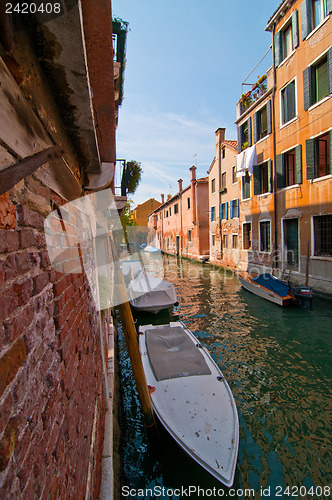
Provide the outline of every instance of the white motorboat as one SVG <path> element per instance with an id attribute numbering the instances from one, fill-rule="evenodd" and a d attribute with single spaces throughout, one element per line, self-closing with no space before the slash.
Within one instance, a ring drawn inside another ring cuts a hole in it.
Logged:
<path id="1" fill-rule="evenodd" d="M 139 327 L 139 345 L 141 357 L 154 411 L 162 424 L 183 450 L 217 479 L 230 488 L 233 483 L 238 453 L 239 437 L 239 425 L 236 405 L 231 390 L 222 373 L 205 348 L 182 322 L 172 322 L 166 325 L 147 325 Z"/>
<path id="2" fill-rule="evenodd" d="M 170 308 L 177 303 L 177 296 L 173 284 L 165 280 L 155 277 L 150 273 L 143 271 L 133 280 L 128 284 L 128 293 L 129 301 L 132 307 L 139 312 L 142 311 L 156 314 L 161 310 Z"/>

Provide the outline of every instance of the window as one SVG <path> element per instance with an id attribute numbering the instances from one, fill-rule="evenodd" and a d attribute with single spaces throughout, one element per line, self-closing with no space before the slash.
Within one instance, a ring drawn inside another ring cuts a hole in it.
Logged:
<path id="1" fill-rule="evenodd" d="M 287 123 L 291 120 L 296 117 L 296 101 L 295 84 L 295 80 L 291 81 L 285 88 L 281 90 L 281 123 L 282 125 Z"/>
<path id="2" fill-rule="evenodd" d="M 328 15 L 331 11 L 331 2 L 328 0 L 303 0 L 301 4 L 301 14 L 302 36 L 303 41 L 317 26 L 319 26 Z"/>
<path id="3" fill-rule="evenodd" d="M 258 165 L 253 167 L 254 191 L 254 195 L 258 195 L 270 192 L 272 192 L 272 164 L 271 160 L 267 160 L 269 161 L 262 163 L 264 164 Z"/>
<path id="4" fill-rule="evenodd" d="M 224 248 L 228 248 L 228 235 L 224 234 L 226 235 L 223 235 L 222 242 L 222 247 Z"/>
<path id="5" fill-rule="evenodd" d="M 212 234 L 212 236 L 211 240 L 212 246 L 215 246 L 215 234 Z"/>
<path id="6" fill-rule="evenodd" d="M 332 215 L 313 216 L 313 220 L 314 240 L 314 255 L 319 256 L 332 257 Z"/>
<path id="7" fill-rule="evenodd" d="M 232 237 L 232 248 L 235 249 L 238 247 L 238 236 L 237 234 L 233 234 Z"/>
<path id="8" fill-rule="evenodd" d="M 307 175 L 307 179 L 313 179 L 321 177 L 332 174 L 331 143 L 332 145 L 332 130 L 316 138 L 312 139 L 306 140 L 306 155 Z"/>
<path id="9" fill-rule="evenodd" d="M 243 248 L 244 250 L 248 250 L 251 249 L 251 223 L 244 223 L 243 226 Z"/>
<path id="10" fill-rule="evenodd" d="M 192 230 L 188 230 L 188 237 L 187 235 L 188 239 L 188 242 L 191 242 L 192 238 Z"/>
<path id="11" fill-rule="evenodd" d="M 284 153 L 280 154 L 276 156 L 277 187 L 279 189 L 289 186 L 302 183 L 302 147 L 303 146 L 299 145 L 294 148 Z"/>
<path id="12" fill-rule="evenodd" d="M 238 151 L 240 152 L 249 147 L 252 145 L 251 138 L 251 118 L 247 119 L 242 125 L 238 127 Z"/>
<path id="13" fill-rule="evenodd" d="M 231 219 L 237 217 L 239 217 L 239 199 L 233 199 L 235 200 L 231 200 L 230 205 L 230 217 Z"/>
<path id="14" fill-rule="evenodd" d="M 211 222 L 214 221 L 216 221 L 216 206 L 212 206 L 211 209 L 210 218 Z"/>
<path id="15" fill-rule="evenodd" d="M 221 185 L 222 189 L 226 188 L 226 172 L 223 172 L 221 178 Z"/>
<path id="16" fill-rule="evenodd" d="M 313 105 L 320 101 L 329 95 L 332 90 L 329 87 L 329 79 L 331 78 L 332 70 L 332 64 L 329 64 L 329 61 L 332 61 L 332 47 L 328 52 L 323 55 L 319 60 L 306 68 L 303 72 L 303 81 L 304 103 L 304 109 L 307 110 Z"/>
<path id="17" fill-rule="evenodd" d="M 225 157 L 225 147 L 223 147 L 222 150 L 222 159 L 226 158 Z"/>
<path id="18" fill-rule="evenodd" d="M 171 216 L 171 206 L 169 209 L 169 216 Z"/>
<path id="19" fill-rule="evenodd" d="M 216 178 L 212 179 L 211 184 L 211 192 L 214 193 L 215 191 L 215 179 Z"/>
<path id="20" fill-rule="evenodd" d="M 187 200 L 187 208 L 190 209 L 190 197 L 188 197 Z"/>
<path id="21" fill-rule="evenodd" d="M 227 219 L 228 219 L 228 202 L 227 202 L 220 204 L 220 220 Z"/>
<path id="22" fill-rule="evenodd" d="M 271 250 L 270 235 L 270 225 L 271 225 L 270 221 L 262 221 L 259 223 L 260 235 L 260 251 L 263 252 L 270 252 Z"/>
<path id="23" fill-rule="evenodd" d="M 253 127 L 254 143 L 260 140 L 272 132 L 271 111 L 271 101 L 268 101 L 266 105 L 255 113 L 254 112 L 253 119 Z"/>
<path id="24" fill-rule="evenodd" d="M 174 214 L 178 214 L 178 210 L 179 212 L 178 208 L 178 204 L 175 204 L 174 207 Z"/>
<path id="25" fill-rule="evenodd" d="M 242 200 L 250 198 L 251 194 L 250 187 L 250 176 L 248 172 L 247 170 L 245 176 L 242 177 Z"/>
<path id="26" fill-rule="evenodd" d="M 233 166 L 232 169 L 232 182 L 233 184 L 237 182 L 236 170 L 236 166 Z"/>
<path id="27" fill-rule="evenodd" d="M 289 56 L 292 52 L 294 50 L 298 47 L 299 43 L 298 18 L 298 12 L 296 8 L 290 18 L 288 22 L 275 34 L 274 41 L 275 63 L 276 66 L 279 66 L 283 60 Z"/>

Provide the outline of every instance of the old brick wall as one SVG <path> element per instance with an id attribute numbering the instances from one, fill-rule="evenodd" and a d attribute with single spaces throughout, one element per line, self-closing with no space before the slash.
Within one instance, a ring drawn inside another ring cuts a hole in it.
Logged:
<path id="1" fill-rule="evenodd" d="M 0 497 L 5 499 L 84 498 L 88 489 L 90 498 L 98 498 L 105 413 L 100 338 L 100 319 L 93 302 L 88 282 L 84 274 L 62 274 L 51 269 L 45 242 L 44 219 L 51 211 L 54 203 L 61 205 L 65 202 L 31 175 L 0 198 L 0 448 Z"/>

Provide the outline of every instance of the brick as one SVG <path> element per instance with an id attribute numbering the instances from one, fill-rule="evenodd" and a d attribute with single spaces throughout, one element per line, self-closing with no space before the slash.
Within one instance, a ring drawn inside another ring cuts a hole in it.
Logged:
<path id="1" fill-rule="evenodd" d="M 10 288 L 6 290 L 1 292 L 0 309 L 0 321 L 2 321 L 12 314 L 18 306 L 19 304 L 17 295 L 13 287 L 10 287 Z"/>
<path id="2" fill-rule="evenodd" d="M 40 264 L 41 267 L 43 268 L 47 268 L 50 266 L 50 262 L 49 255 L 47 251 L 42 251 L 44 252 L 39 252 Z M 53 279 L 52 281 L 54 281 Z"/>
<path id="3" fill-rule="evenodd" d="M 69 284 L 68 276 L 66 275 L 62 275 L 60 279 L 60 280 L 53 284 L 53 292 L 55 297 L 61 296 L 63 292 L 68 288 Z"/>
<path id="4" fill-rule="evenodd" d="M 15 259 L 16 273 L 17 275 L 24 274 L 31 270 L 38 263 L 34 254 L 25 252 L 21 253 L 19 253 L 15 255 Z"/>
<path id="5" fill-rule="evenodd" d="M 18 430 L 18 422 L 16 418 L 12 418 L 14 419 L 10 419 L 4 431 L 4 433 L 0 442 L 0 472 L 3 472 L 6 468 L 11 457 L 13 453 L 17 442 Z"/>
<path id="6" fill-rule="evenodd" d="M 44 217 L 38 213 L 32 210 L 25 205 L 21 205 L 19 208 L 19 223 L 24 226 L 28 226 L 43 230 L 44 228 Z"/>
<path id="7" fill-rule="evenodd" d="M 17 231 L 13 230 L 4 230 L 0 229 L 0 253 L 4 253 L 16 251 L 19 249 L 19 234 Z"/>
<path id="8" fill-rule="evenodd" d="M 16 208 L 10 199 L 8 193 L 3 193 L 5 194 L 0 195 L 0 229 L 13 228 L 16 226 Z"/>
<path id="9" fill-rule="evenodd" d="M 19 236 L 20 234 L 20 248 L 22 249 L 34 246 L 36 243 L 36 238 L 33 230 L 31 229 L 25 228 L 20 231 Z"/>
<path id="10" fill-rule="evenodd" d="M 33 286 L 34 294 L 38 294 L 45 288 L 50 284 L 50 275 L 49 271 L 45 271 L 37 276 L 33 279 Z"/>
<path id="11" fill-rule="evenodd" d="M 27 304 L 32 295 L 33 289 L 33 281 L 32 279 L 28 279 L 20 283 L 16 283 L 18 284 L 13 285 L 13 289 L 17 296 L 18 300 L 20 306 Z"/>
<path id="12" fill-rule="evenodd" d="M 11 392 L 7 392 L 7 396 L 1 399 L 0 408 L 0 436 L 7 424 L 13 410 L 14 402 Z"/>
<path id="13" fill-rule="evenodd" d="M 8 342 L 12 342 L 16 340 L 20 335 L 22 335 L 29 326 L 33 320 L 35 312 L 35 309 L 32 304 L 28 304 L 26 307 L 18 309 L 18 310 L 14 317 L 8 321 L 4 323 L 4 326 L 6 334 L 6 338 Z"/>

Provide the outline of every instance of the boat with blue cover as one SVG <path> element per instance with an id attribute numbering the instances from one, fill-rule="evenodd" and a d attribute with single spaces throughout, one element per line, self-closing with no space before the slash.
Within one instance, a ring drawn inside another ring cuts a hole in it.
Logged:
<path id="1" fill-rule="evenodd" d="M 239 276 L 240 283 L 245 289 L 263 298 L 281 306 L 300 305 L 303 307 L 307 308 L 311 306 L 313 295 L 310 287 L 294 287 L 291 285 L 282 281 L 268 273 L 263 273 L 254 277 L 247 276 L 246 278 Z"/>

